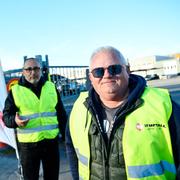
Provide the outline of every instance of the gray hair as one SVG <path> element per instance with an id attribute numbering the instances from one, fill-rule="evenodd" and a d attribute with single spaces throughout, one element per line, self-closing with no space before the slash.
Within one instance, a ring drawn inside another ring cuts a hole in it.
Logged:
<path id="1" fill-rule="evenodd" d="M 37 58 L 31 57 L 30 58 L 26 58 L 24 61 L 23 67 L 24 67 L 27 61 L 32 61 L 36 62 L 41 68 L 41 64 Z"/>
<path id="2" fill-rule="evenodd" d="M 128 63 L 127 60 L 126 60 L 119 50 L 118 50 L 115 48 L 111 46 L 103 46 L 101 47 L 100 47 L 93 52 L 90 58 L 90 64 L 91 64 L 94 57 L 96 55 L 101 52 L 109 52 L 115 55 L 115 57 L 119 60 L 122 65 L 126 65 L 127 67 Z"/>

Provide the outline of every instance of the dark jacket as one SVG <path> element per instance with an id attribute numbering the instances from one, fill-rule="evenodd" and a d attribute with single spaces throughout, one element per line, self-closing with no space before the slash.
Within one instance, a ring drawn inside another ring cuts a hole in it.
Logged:
<path id="1" fill-rule="evenodd" d="M 10 128 L 16 128 L 17 126 L 15 119 L 16 112 L 18 112 L 18 108 L 16 107 L 12 93 L 11 89 L 5 101 L 5 104 L 3 112 L 3 120 L 6 126 Z M 57 113 L 57 118 L 59 123 L 59 127 L 62 137 L 63 140 L 65 136 L 65 130 L 67 119 L 66 111 L 65 110 L 62 102 L 60 96 L 59 92 L 56 89 L 57 93 L 57 97 L 58 101 L 56 107 L 55 106 Z M 46 81 L 42 76 L 41 78 L 37 86 L 38 87 L 33 86 L 32 84 L 27 81 L 26 81 L 24 77 L 21 77 L 19 81 L 19 85 L 29 88 L 38 98 L 40 98 L 41 92 L 41 90 Z"/>
<path id="2" fill-rule="evenodd" d="M 179 105 L 172 100 L 173 111 L 172 112 L 169 122 L 169 126 L 171 137 L 173 151 L 177 173 L 177 179 L 180 179 L 180 134 L 177 132 L 180 131 L 180 109 Z M 133 111 L 138 105 L 141 101 L 140 97 L 144 91 L 144 89 L 146 86 L 146 81 L 142 77 L 135 75 L 130 75 L 129 84 L 130 94 L 129 94 L 127 102 L 119 109 L 117 113 L 120 114 L 125 114 L 125 115 Z M 75 180 L 78 179 L 78 162 L 77 158 L 72 142 L 70 135 L 69 128 L 69 123 L 67 124 L 66 133 L 66 144 L 67 154 L 69 161 L 70 166 L 73 177 Z M 99 96 L 97 94 L 93 88 L 89 92 L 89 96 L 86 101 L 85 103 L 87 108 L 94 110 L 91 112 L 94 112 L 94 116 L 98 116 L 98 118 L 101 122 L 102 117 L 101 112 L 102 114 L 102 108 L 99 102 L 100 102 Z M 115 123 L 113 129 L 111 133 L 124 123 L 124 118 L 120 119 L 118 119 Z M 102 135 L 107 143 L 108 139 L 102 134 Z M 103 124 L 100 122 L 96 124 Z"/>

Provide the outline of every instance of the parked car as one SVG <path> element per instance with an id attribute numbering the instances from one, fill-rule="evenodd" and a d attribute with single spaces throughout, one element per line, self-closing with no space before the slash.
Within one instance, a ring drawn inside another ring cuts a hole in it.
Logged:
<path id="1" fill-rule="evenodd" d="M 156 74 L 152 74 L 150 75 L 146 75 L 145 78 L 146 81 L 152 80 L 159 79 L 159 76 Z"/>

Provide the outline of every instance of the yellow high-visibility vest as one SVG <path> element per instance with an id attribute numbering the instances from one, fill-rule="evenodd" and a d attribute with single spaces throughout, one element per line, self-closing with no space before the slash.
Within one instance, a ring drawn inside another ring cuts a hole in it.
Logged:
<path id="1" fill-rule="evenodd" d="M 168 125 L 168 121 L 172 112 L 172 106 L 169 94 L 167 90 L 156 88 L 150 88 L 146 87 L 144 92 L 141 98 L 144 100 L 144 103 L 138 108 L 128 115 L 127 115 L 125 119 L 125 123 L 122 140 L 123 150 L 124 157 L 125 161 L 126 172 L 128 180 L 133 180 L 137 179 L 142 180 L 175 180 L 176 176 L 176 170 L 172 151 L 171 142 Z M 91 123 L 92 115 L 86 108 L 83 103 L 88 95 L 88 93 L 86 92 L 81 94 L 77 101 L 75 103 L 71 113 L 70 120 L 70 132 L 72 139 L 73 144 L 75 148 L 78 159 L 79 175 L 80 179 L 89 180 L 90 176 L 90 147 L 88 135 L 89 130 Z"/>
<path id="2" fill-rule="evenodd" d="M 12 92 L 15 103 L 15 104 L 19 110 L 19 114 L 22 120 L 23 119 L 30 119 L 26 126 L 17 128 L 17 137 L 19 142 L 36 142 L 40 141 L 44 139 L 51 139 L 55 138 L 58 134 L 59 132 L 58 123 L 55 106 L 56 106 L 57 102 L 57 93 L 55 87 L 55 86 L 52 82 L 46 81 L 46 82 L 42 88 L 41 92 L 40 99 L 29 89 L 23 86 L 17 84 L 12 87 Z"/>

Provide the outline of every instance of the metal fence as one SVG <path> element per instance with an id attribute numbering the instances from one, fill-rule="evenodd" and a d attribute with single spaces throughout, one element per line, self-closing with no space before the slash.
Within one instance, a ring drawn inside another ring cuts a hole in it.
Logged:
<path id="1" fill-rule="evenodd" d="M 81 91 L 85 91 L 87 90 L 88 78 L 88 66 L 49 66 L 48 68 L 49 74 L 51 79 L 55 84 L 62 97 L 69 97 L 73 95 L 78 95 Z M 4 73 L 6 84 L 8 84 L 12 83 L 12 81 L 16 79 L 17 80 L 22 74 L 22 69 L 15 69 L 13 70 L 5 71 Z"/>
<path id="2" fill-rule="evenodd" d="M 51 80 L 54 82 L 62 97 L 75 95 L 81 93 L 79 92 L 87 90 L 87 82 L 88 66 L 51 66 L 49 67 L 49 71 L 51 78 Z"/>

